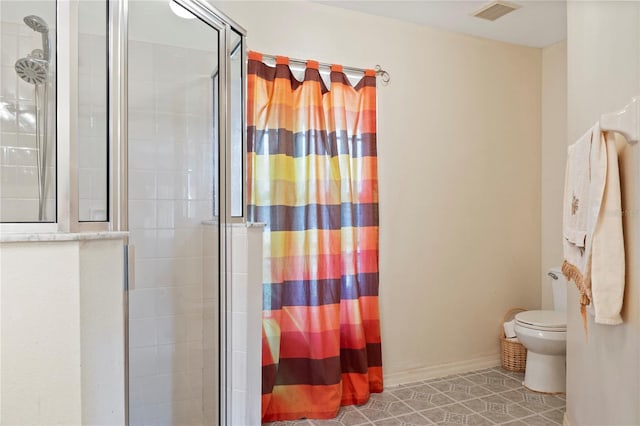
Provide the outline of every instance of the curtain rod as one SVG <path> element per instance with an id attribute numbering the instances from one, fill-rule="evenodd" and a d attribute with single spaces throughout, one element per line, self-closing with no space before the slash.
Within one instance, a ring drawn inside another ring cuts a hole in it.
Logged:
<path id="1" fill-rule="evenodd" d="M 380 77 L 383 85 L 387 85 L 390 81 L 390 74 L 379 65 L 376 65 L 374 68 L 376 75 Z M 366 69 L 357 67 L 343 66 L 343 70 L 349 72 L 364 73 Z M 307 62 L 307 60 L 288 58 L 289 62 L 305 66 Z M 276 61 L 276 56 L 274 55 L 266 54 L 262 54 L 263 58 L 267 58 Z M 321 67 L 330 68 L 332 64 L 319 62 L 318 64 L 320 68 Z"/>

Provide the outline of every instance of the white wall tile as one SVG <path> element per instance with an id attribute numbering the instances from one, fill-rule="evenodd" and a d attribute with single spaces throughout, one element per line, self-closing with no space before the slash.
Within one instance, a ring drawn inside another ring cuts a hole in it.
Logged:
<path id="1" fill-rule="evenodd" d="M 238 425 L 247 425 L 246 418 L 246 412 L 247 406 L 246 404 L 247 396 L 246 392 L 238 390 L 234 390 L 231 392 L 232 404 L 231 402 L 232 418 L 232 423 L 234 426 Z"/>
<path id="2" fill-rule="evenodd" d="M 32 102 L 35 98 L 35 93 L 32 86 L 25 82 L 24 82 L 18 78 L 16 79 L 17 95 L 17 99 L 21 102 Z"/>
<path id="3" fill-rule="evenodd" d="M 130 178 L 129 185 L 129 196 L 131 200 L 145 200 L 156 199 L 157 192 L 155 171 L 144 171 L 134 170 L 129 173 Z"/>
<path id="4" fill-rule="evenodd" d="M 134 139 L 130 132 L 129 145 L 129 156 L 130 168 L 133 170 L 156 170 L 156 146 L 155 142 L 142 139 Z"/>
<path id="5" fill-rule="evenodd" d="M 133 319 L 138 318 L 144 318 L 155 317 L 157 310 L 156 303 L 156 298 L 159 290 L 139 288 L 129 293 L 129 317 Z"/>
<path id="6" fill-rule="evenodd" d="M 159 258 L 153 260 L 155 271 L 155 287 L 162 287 L 171 286 L 175 285 L 174 277 L 180 273 L 176 269 L 178 266 L 176 260 L 173 258 Z"/>
<path id="7" fill-rule="evenodd" d="M 6 34 L 8 35 L 3 35 L 2 40 L 0 40 L 0 63 L 5 66 L 14 63 L 18 58 L 17 48 L 18 42 L 16 35 L 10 35 Z"/>
<path id="8" fill-rule="evenodd" d="M 138 379 L 142 385 L 145 391 L 143 393 L 143 402 L 146 404 L 156 404 L 168 402 L 172 401 L 172 377 L 169 373 L 165 375 L 155 375 L 142 377 Z"/>
<path id="9" fill-rule="evenodd" d="M 174 207 L 174 202 L 171 200 L 157 200 L 156 204 L 157 206 L 157 210 L 156 214 L 157 218 L 157 227 L 161 229 L 171 229 L 175 228 Z"/>
<path id="10" fill-rule="evenodd" d="M 3 73 L 0 77 L 0 95 L 5 99 L 17 99 L 17 82 L 14 75 L 11 74 L 15 71 L 13 66 L 1 66 L 0 71 Z"/>
<path id="11" fill-rule="evenodd" d="M 157 294 L 155 301 L 155 305 L 158 315 L 164 316 L 173 315 L 177 314 L 182 313 L 178 307 L 178 300 L 173 297 L 177 297 L 178 289 L 171 287 L 164 287 L 156 290 Z"/>
<path id="12" fill-rule="evenodd" d="M 157 139 L 155 146 L 156 148 L 156 170 L 161 171 L 171 171 L 175 170 L 179 160 L 180 147 L 176 147 L 176 143 L 170 139 L 172 138 L 171 133 L 172 130 L 167 128 L 168 124 L 163 124 L 159 132 L 162 132 L 162 137 L 160 134 L 156 135 Z M 158 123 L 163 122 L 161 121 L 167 117 L 158 116 Z"/>
<path id="13" fill-rule="evenodd" d="M 33 150 L 37 148 L 36 139 L 35 134 L 21 133 L 16 139 L 17 144 L 14 146 L 18 146 L 22 148 L 28 148 Z M 52 157 L 48 160 L 52 161 Z M 33 165 L 32 163 L 28 165 Z"/>
<path id="14" fill-rule="evenodd" d="M 188 371 L 188 348 L 186 345 L 174 344 L 169 344 L 165 345 L 159 345 L 157 348 L 157 366 L 159 374 L 172 374 L 178 372 L 184 372 Z"/>
<path id="15" fill-rule="evenodd" d="M 232 364 L 232 384 L 233 390 L 247 391 L 247 353 L 243 351 L 233 351 Z"/>
<path id="16" fill-rule="evenodd" d="M 157 257 L 160 258 L 174 257 L 175 253 L 174 244 L 174 229 L 159 229 L 155 232 L 157 233 L 156 252 Z"/>
<path id="17" fill-rule="evenodd" d="M 175 245 L 177 254 L 182 257 L 193 257 L 202 256 L 202 230 L 199 226 L 198 228 L 179 228 L 175 230 Z"/>
<path id="18" fill-rule="evenodd" d="M 16 133 L 18 128 L 17 123 L 17 114 L 13 111 L 9 111 L 9 113 L 0 116 L 0 127 L 3 133 Z"/>
<path id="19" fill-rule="evenodd" d="M 38 175 L 36 167 L 28 166 L 18 166 L 16 169 L 16 181 L 18 198 L 29 199 L 38 199 Z"/>
<path id="20" fill-rule="evenodd" d="M 211 77 L 204 75 L 206 76 L 196 76 L 192 78 L 187 82 L 185 91 L 186 101 L 186 112 L 189 114 L 199 114 L 204 116 L 208 116 L 211 109 L 210 103 L 212 86 Z"/>
<path id="21" fill-rule="evenodd" d="M 248 271 L 247 263 L 248 251 L 247 236 L 246 231 L 242 233 L 238 233 L 234 228 L 232 239 L 232 248 L 231 252 L 232 258 L 232 264 L 234 272 L 241 273 L 247 273 Z"/>
<path id="22" fill-rule="evenodd" d="M 128 127 L 129 137 L 136 140 L 147 140 L 154 139 L 156 124 L 154 114 L 153 112 L 143 111 L 134 111 L 129 112 L 129 123 Z"/>
<path id="23" fill-rule="evenodd" d="M 149 71 L 153 71 L 152 64 L 153 45 L 150 43 L 135 41 L 130 41 L 128 49 L 129 49 L 129 54 L 128 58 L 129 62 L 129 76 L 130 82 L 144 82 L 152 80 L 153 74 Z"/>
<path id="24" fill-rule="evenodd" d="M 130 100 L 129 107 L 131 111 L 143 111 L 150 112 L 154 111 L 155 104 L 154 103 L 154 86 L 152 82 L 136 80 L 132 80 L 132 82 L 129 86 L 129 98 Z"/>
<path id="25" fill-rule="evenodd" d="M 136 347 L 130 349 L 130 375 L 133 377 L 140 377 L 158 374 L 158 352 L 156 346 L 151 346 L 149 347 Z"/>
<path id="26" fill-rule="evenodd" d="M 137 258 L 135 261 L 135 288 L 132 292 L 132 294 L 139 289 L 157 287 L 158 276 L 156 268 L 157 259 L 151 259 Z M 137 245 L 137 241 L 132 239 L 131 242 Z"/>
<path id="27" fill-rule="evenodd" d="M 158 171 L 156 173 L 157 195 L 158 199 L 165 199 L 174 201 L 176 197 L 175 183 L 176 179 L 176 173 L 169 171 L 170 172 Z"/>
<path id="28" fill-rule="evenodd" d="M 247 313 L 232 312 L 232 334 L 231 338 L 232 342 L 231 349 L 234 351 L 248 351 L 247 336 Z"/>
<path id="29" fill-rule="evenodd" d="M 197 373 L 200 372 L 201 374 L 204 367 L 203 352 L 203 342 L 204 336 L 198 341 L 189 342 L 187 346 L 188 350 L 188 371 Z M 217 369 L 217 363 L 214 362 L 217 357 L 214 359 L 207 359 L 207 364 Z M 211 329 L 212 327 L 208 327 Z"/>
<path id="30" fill-rule="evenodd" d="M 239 273 L 233 272 L 232 275 L 232 285 L 231 285 L 233 309 L 234 312 L 243 313 L 247 313 L 247 303 L 249 295 L 248 292 L 248 275 L 245 273 Z"/>
<path id="31" fill-rule="evenodd" d="M 156 201 L 152 200 L 129 200 L 129 220 L 131 229 L 147 229 L 156 228 L 157 221 L 156 214 Z"/>
<path id="32" fill-rule="evenodd" d="M 187 315 L 187 340 L 190 342 L 202 342 L 203 338 L 203 316 L 201 311 L 199 314 L 195 314 Z"/>
<path id="33" fill-rule="evenodd" d="M 135 229 L 130 231 L 130 240 L 135 246 L 135 255 L 136 259 L 147 259 L 157 257 L 156 250 L 157 240 L 156 233 L 157 231 L 153 229 Z"/>
<path id="34" fill-rule="evenodd" d="M 201 395 L 200 397 L 181 401 L 174 403 L 174 424 L 178 424 L 188 426 L 197 426 L 202 424 L 202 405 L 203 403 Z"/>
<path id="35" fill-rule="evenodd" d="M 130 337 L 130 347 L 134 348 L 139 347 L 151 346 L 156 345 L 158 338 L 158 329 L 156 322 L 153 318 L 132 318 L 129 323 Z"/>
<path id="36" fill-rule="evenodd" d="M 202 258 L 178 258 L 175 260 L 176 268 L 171 272 L 173 273 L 172 277 L 174 285 L 180 286 L 200 284 L 202 281 Z"/>
<path id="37" fill-rule="evenodd" d="M 156 318 L 157 330 L 157 341 L 159 345 L 183 342 L 187 342 L 187 317 L 184 315 L 171 315 L 173 316 L 160 317 Z"/>
<path id="38" fill-rule="evenodd" d="M 197 115 L 188 115 L 187 118 L 187 140 L 189 143 L 198 144 L 205 143 L 209 138 L 210 134 L 210 130 L 204 126 L 211 126 L 211 122 L 209 118 L 204 118 Z"/>

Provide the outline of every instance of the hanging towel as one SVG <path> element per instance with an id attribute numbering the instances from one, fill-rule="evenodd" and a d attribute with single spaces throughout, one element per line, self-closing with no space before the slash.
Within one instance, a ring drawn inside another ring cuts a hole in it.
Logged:
<path id="1" fill-rule="evenodd" d="M 569 147 L 565 180 L 565 191 L 563 225 L 563 237 L 564 259 L 562 270 L 567 279 L 573 280 L 580 292 L 581 313 L 586 334 L 587 328 L 586 307 L 592 304 L 596 323 L 605 324 L 618 324 L 622 322 L 620 314 L 624 289 L 624 250 L 620 185 L 617 150 L 614 135 L 610 133 L 602 133 L 597 123 L 575 143 Z"/>
<path id="2" fill-rule="evenodd" d="M 604 139 L 606 146 L 607 160 L 606 181 L 600 211 L 593 238 L 592 246 L 591 289 L 596 323 L 614 325 L 622 323 L 620 312 L 622 307 L 625 283 L 625 261 L 620 180 L 618 162 L 618 154 L 615 137 L 612 132 L 604 132 Z"/>
<path id="3" fill-rule="evenodd" d="M 563 221 L 563 241 L 564 261 L 562 267 L 562 271 L 568 280 L 573 280 L 580 293 L 581 314 L 586 333 L 586 306 L 590 304 L 592 299 L 591 284 L 591 252 L 593 237 L 604 191 L 606 176 L 606 149 L 601 140 L 601 132 L 597 123 L 577 140 L 573 145 L 569 146 L 565 178 L 565 187 Z"/>
<path id="4" fill-rule="evenodd" d="M 563 231 L 565 241 L 577 250 L 575 254 L 577 255 L 572 263 L 584 272 L 584 252 L 586 248 L 588 229 L 588 213 L 589 193 L 591 189 L 591 171 L 589 166 L 591 162 L 590 156 L 592 151 L 592 140 L 595 133 L 599 134 L 599 129 L 595 126 L 575 143 L 568 148 L 568 156 L 565 186 L 564 224 Z"/>

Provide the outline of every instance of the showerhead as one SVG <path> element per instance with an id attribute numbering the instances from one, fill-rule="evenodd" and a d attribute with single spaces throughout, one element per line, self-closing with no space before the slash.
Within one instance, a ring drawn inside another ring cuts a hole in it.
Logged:
<path id="1" fill-rule="evenodd" d="M 43 53 L 43 59 L 49 60 L 50 56 L 49 32 L 49 28 L 45 20 L 38 16 L 34 15 L 27 15 L 23 20 L 27 26 L 28 26 L 33 30 L 39 33 L 41 33 L 42 37 Z"/>
<path id="2" fill-rule="evenodd" d="M 16 72 L 21 79 L 30 84 L 40 85 L 46 82 L 48 73 L 48 62 L 31 56 L 30 56 L 16 60 L 15 67 Z"/>
<path id="3" fill-rule="evenodd" d="M 31 15 L 24 17 L 23 22 L 28 26 L 35 31 L 41 33 L 48 33 L 49 28 L 46 22 L 41 17 L 34 15 Z"/>

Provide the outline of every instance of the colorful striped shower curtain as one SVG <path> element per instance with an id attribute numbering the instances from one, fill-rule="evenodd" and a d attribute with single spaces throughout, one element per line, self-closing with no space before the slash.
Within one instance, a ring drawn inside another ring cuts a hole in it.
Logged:
<path id="1" fill-rule="evenodd" d="M 262 421 L 308 418 L 334 418 L 341 405 L 361 404 L 367 401 L 371 392 L 381 392 L 383 388 L 378 300 L 378 196 L 376 130 L 376 76 L 372 69 L 353 88 L 339 66 L 332 66 L 330 91 L 319 75 L 318 62 L 308 61 L 303 82 L 292 76 L 287 57 L 278 57 L 275 68 L 262 63 L 262 54 L 250 51 L 248 69 L 248 158 L 249 220 L 267 223 L 264 239 Z"/>

